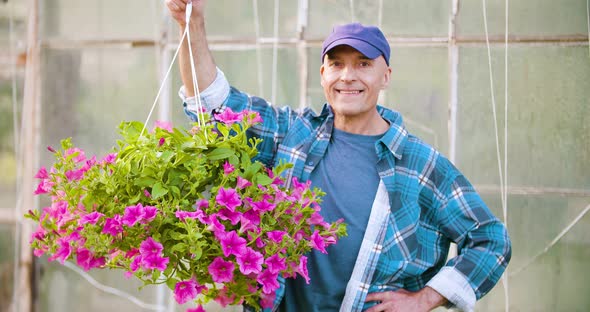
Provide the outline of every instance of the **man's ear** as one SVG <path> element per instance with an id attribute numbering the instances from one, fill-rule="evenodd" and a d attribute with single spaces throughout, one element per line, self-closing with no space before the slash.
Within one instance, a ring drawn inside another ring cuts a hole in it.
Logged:
<path id="1" fill-rule="evenodd" d="M 324 71 L 325 69 L 323 63 L 320 68 L 320 74 L 321 78 L 320 83 L 323 88 L 324 76 L 323 78 Z"/>
<path id="2" fill-rule="evenodd" d="M 387 89 L 390 81 L 392 71 L 391 67 L 387 67 L 387 69 L 385 73 L 384 72 L 384 76 L 383 83 L 381 89 L 383 90 Z"/>

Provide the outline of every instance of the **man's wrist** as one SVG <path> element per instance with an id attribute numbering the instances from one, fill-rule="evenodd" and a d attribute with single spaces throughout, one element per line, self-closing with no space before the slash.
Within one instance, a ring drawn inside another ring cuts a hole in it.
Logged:
<path id="1" fill-rule="evenodd" d="M 440 306 L 442 306 L 448 303 L 448 300 L 434 289 L 428 286 L 427 286 L 418 292 L 419 298 L 419 302 L 422 302 L 427 311 L 430 311 Z"/>

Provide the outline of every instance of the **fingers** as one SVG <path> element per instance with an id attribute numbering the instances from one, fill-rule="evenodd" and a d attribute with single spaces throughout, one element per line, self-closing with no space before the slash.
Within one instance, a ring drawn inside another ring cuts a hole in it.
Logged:
<path id="1" fill-rule="evenodd" d="M 171 11 L 185 11 L 186 9 L 187 1 L 189 0 L 166 0 L 166 4 Z"/>

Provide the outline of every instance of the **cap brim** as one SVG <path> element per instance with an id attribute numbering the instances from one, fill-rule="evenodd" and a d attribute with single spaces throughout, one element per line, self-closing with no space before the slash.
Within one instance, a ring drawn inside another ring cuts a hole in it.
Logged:
<path id="1" fill-rule="evenodd" d="M 364 41 L 358 39 L 352 38 L 342 38 L 331 43 L 326 47 L 323 57 L 332 49 L 337 46 L 342 45 L 346 45 L 350 46 L 355 49 L 361 53 L 365 56 L 371 59 L 375 59 L 383 53 L 372 45 Z"/>

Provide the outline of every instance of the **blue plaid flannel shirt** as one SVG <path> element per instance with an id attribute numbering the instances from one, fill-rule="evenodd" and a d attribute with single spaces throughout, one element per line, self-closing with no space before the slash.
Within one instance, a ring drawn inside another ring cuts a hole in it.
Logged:
<path id="1" fill-rule="evenodd" d="M 378 111 L 390 124 L 390 128 L 374 147 L 379 159 L 377 165 L 382 184 L 387 189 L 386 209 L 370 219 L 364 241 L 358 256 L 364 266 L 358 268 L 358 260 L 349 284 L 341 311 L 362 311 L 373 304 L 364 302 L 368 293 L 403 289 L 414 291 L 430 286 L 449 300 L 450 305 L 465 311 L 472 311 L 476 301 L 493 288 L 503 273 L 511 257 L 511 245 L 506 228 L 490 211 L 472 186 L 453 164 L 432 147 L 406 131 L 400 114 L 392 110 L 377 106 Z M 252 128 L 249 134 L 263 139 L 259 147 L 258 160 L 270 166 L 286 161 L 295 165 L 284 174 L 289 182 L 293 176 L 305 182 L 326 151 L 334 124 L 334 116 L 327 103 L 319 115 L 307 107 L 299 112 L 288 107 L 275 108 L 263 99 L 251 96 L 230 87 L 222 72 L 218 69 L 217 79 L 201 95 L 202 103 L 210 112 L 228 107 L 235 111 L 255 110 L 262 116 L 263 123 Z M 196 119 L 194 99 L 186 99 L 182 87 L 180 92 L 185 112 L 192 120 Z M 284 280 L 281 280 L 274 307 L 264 311 L 276 311 L 284 294 Z M 458 245 L 458 255 L 446 261 L 451 241 Z"/>

